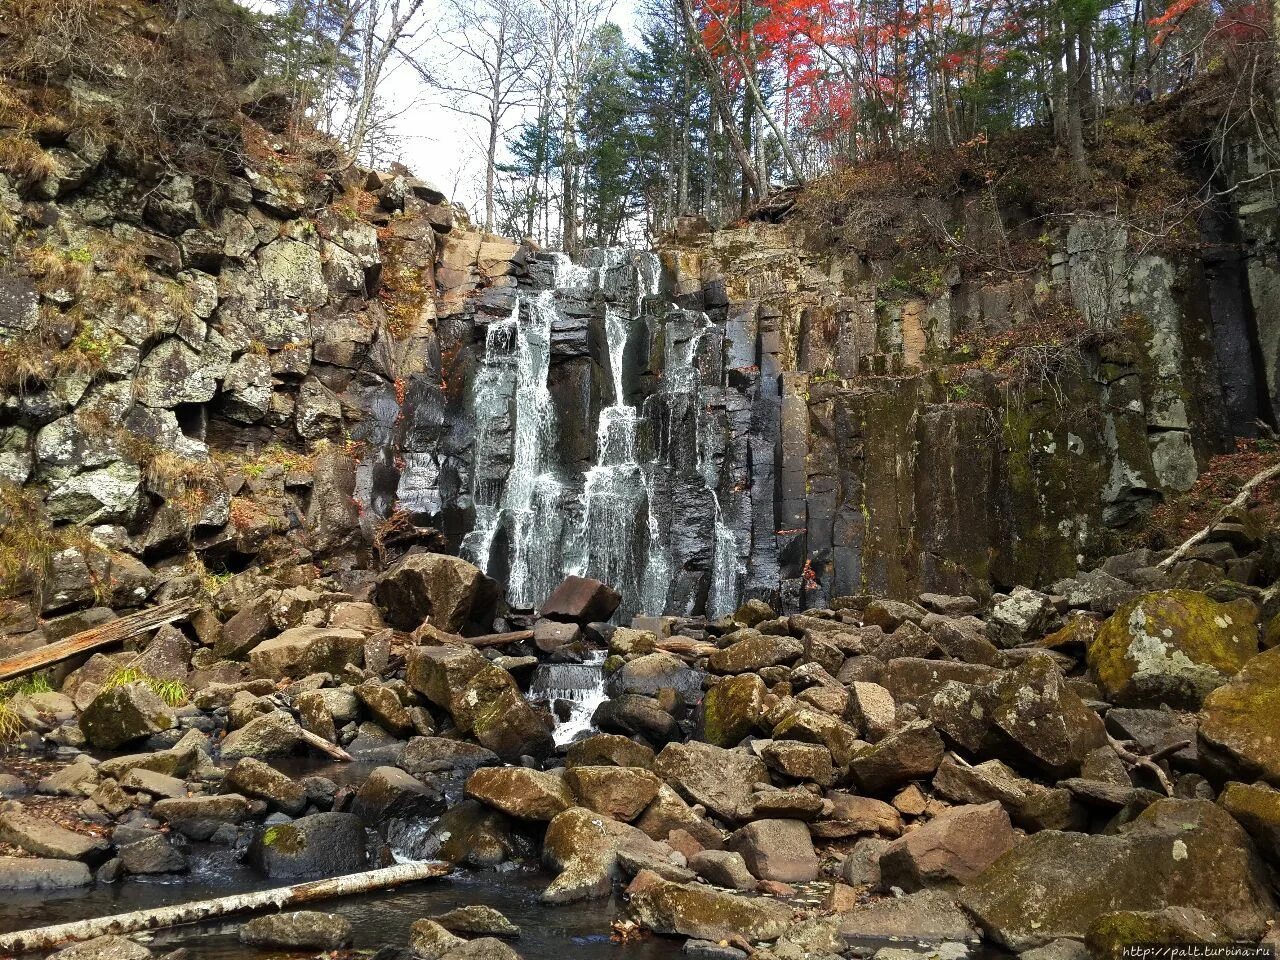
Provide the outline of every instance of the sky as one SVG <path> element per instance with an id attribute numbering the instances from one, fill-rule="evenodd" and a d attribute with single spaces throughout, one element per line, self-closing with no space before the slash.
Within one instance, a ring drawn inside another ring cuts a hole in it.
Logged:
<path id="1" fill-rule="evenodd" d="M 444 105 L 444 97 L 424 84 L 409 65 L 402 60 L 391 63 L 384 83 L 387 107 L 395 116 L 393 129 L 402 162 L 421 178 L 432 182 L 455 201 L 464 203 L 474 217 L 483 205 L 484 147 L 485 127 L 478 119 L 456 113 Z M 629 42 L 638 43 L 634 0 L 618 0 L 609 19 L 620 27 Z M 520 120 L 513 115 L 513 126 Z"/>

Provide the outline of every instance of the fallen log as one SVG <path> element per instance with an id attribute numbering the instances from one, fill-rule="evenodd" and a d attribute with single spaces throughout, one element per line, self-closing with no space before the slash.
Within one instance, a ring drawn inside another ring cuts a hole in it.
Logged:
<path id="1" fill-rule="evenodd" d="M 660 640 L 654 645 L 657 650 L 691 658 L 708 656 L 717 649 L 715 644 L 684 637 L 673 637 Z"/>
<path id="2" fill-rule="evenodd" d="M 72 658 L 125 640 L 188 616 L 201 606 L 195 598 L 184 598 L 132 613 L 105 624 L 75 634 L 55 643 L 0 660 L 0 682 L 14 679 Z"/>
<path id="3" fill-rule="evenodd" d="M 1256 474 L 1243 485 L 1235 498 L 1219 510 L 1208 524 L 1179 545 L 1170 555 L 1157 564 L 1157 568 L 1166 569 L 1171 567 L 1195 546 L 1207 538 L 1214 530 L 1232 511 L 1240 509 L 1246 506 L 1254 491 L 1263 484 L 1280 476 L 1280 464 L 1276 464 Z"/>
<path id="4" fill-rule="evenodd" d="M 422 862 L 401 864 L 371 871 L 254 892 L 42 927 L 0 935 L 0 955 L 51 949 L 72 942 L 81 942 L 108 935 L 123 935 L 143 931 L 170 928 L 234 914 L 289 906 L 386 889 L 447 874 L 453 868 L 445 862 Z"/>
<path id="5" fill-rule="evenodd" d="M 353 756 L 339 746 L 306 729 L 301 729 L 302 739 L 314 748 L 336 760 L 347 762 L 354 761 Z"/>
<path id="6" fill-rule="evenodd" d="M 532 639 L 534 634 L 533 630 L 523 630 L 503 633 L 491 634 L 473 637 L 461 637 L 461 642 L 469 646 L 478 647 L 500 646 Z"/>

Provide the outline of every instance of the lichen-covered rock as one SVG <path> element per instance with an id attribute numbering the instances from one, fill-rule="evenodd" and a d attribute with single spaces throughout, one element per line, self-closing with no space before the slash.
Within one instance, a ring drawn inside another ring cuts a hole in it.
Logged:
<path id="1" fill-rule="evenodd" d="M 335 914 L 307 911 L 258 916 L 248 922 L 240 929 L 239 938 L 242 943 L 257 946 L 329 951 L 349 946 L 354 938 L 351 921 Z"/>
<path id="2" fill-rule="evenodd" d="M 116 686 L 99 693 L 81 716 L 80 726 L 90 744 L 101 749 L 114 750 L 139 739 L 171 728 L 175 723 L 173 710 L 144 683 L 137 682 Z"/>
<path id="3" fill-rule="evenodd" d="M 286 677 L 299 678 L 310 674 L 324 672 L 339 674 L 347 664 L 362 665 L 365 636 L 360 631 L 304 626 L 298 626 L 286 630 L 273 638 L 261 642 L 249 652 L 250 664 L 258 676 L 276 680 Z"/>
<path id="4" fill-rule="evenodd" d="M 259 758 L 284 756 L 293 752 L 303 741 L 302 731 L 297 722 L 289 713 L 277 709 L 251 720 L 243 726 L 230 732 L 221 742 L 220 749 L 222 758 L 226 760 L 237 760 L 243 757 Z"/>
<path id="5" fill-rule="evenodd" d="M 154 805 L 151 812 L 160 820 L 170 825 L 172 829 L 192 840 L 207 840 L 223 825 L 238 825 L 245 822 L 252 814 L 252 804 L 244 796 L 236 794 L 159 800 Z"/>
<path id="6" fill-rule="evenodd" d="M 768 689 L 758 675 L 746 673 L 727 677 L 714 685 L 704 696 L 698 718 L 698 739 L 720 747 L 734 747 L 750 733 L 764 712 L 763 701 Z"/>
<path id="7" fill-rule="evenodd" d="M 1117 836 L 1042 831 L 1025 839 L 962 890 L 961 899 L 990 937 L 1013 949 L 1023 949 L 1059 938 L 1083 939 L 1092 923 L 1104 914 L 1122 910 L 1142 911 L 1174 906 L 1193 907 L 1217 918 L 1234 938 L 1249 939 L 1259 935 L 1276 907 L 1259 859 L 1245 831 L 1212 802 L 1170 800 L 1154 802 Z"/>
<path id="8" fill-rule="evenodd" d="M 418 859 L 436 859 L 480 869 L 494 867 L 513 859 L 533 855 L 532 846 L 522 833 L 513 830 L 511 819 L 497 810 L 473 800 L 465 800 L 447 809 L 424 835 L 418 825 L 406 820 L 388 827 L 388 840 L 408 856 Z"/>
<path id="9" fill-rule="evenodd" d="M 1254 840 L 1261 852 L 1276 864 L 1280 865 L 1280 791 L 1262 784 L 1251 785 L 1237 782 L 1227 784 L 1217 800 L 1222 808 L 1241 824 Z"/>
<path id="10" fill-rule="evenodd" d="M 449 952 L 465 943 L 463 939 L 451 933 L 438 923 L 428 919 L 416 920 L 411 926 L 408 941 L 414 956 L 423 960 L 440 960 Z"/>
<path id="11" fill-rule="evenodd" d="M 16 808 L 0 815 L 0 841 L 19 848 L 37 857 L 67 860 L 85 860 L 106 852 L 106 843 L 98 838 L 71 831 L 43 817 Z"/>
<path id="12" fill-rule="evenodd" d="M 456 908 L 432 918 L 450 932 L 515 938 L 520 936 L 520 929 L 495 908 L 484 905 L 475 905 Z"/>
<path id="13" fill-rule="evenodd" d="M 1280 646 L 1260 654 L 1250 660 L 1231 682 L 1213 691 L 1205 700 L 1200 735 L 1204 744 L 1223 755 L 1246 773 L 1258 776 L 1280 787 L 1280 736 L 1277 732 L 1277 719 L 1280 715 Z"/>
<path id="14" fill-rule="evenodd" d="M 622 736 L 600 733 L 574 742 L 567 751 L 565 761 L 567 767 L 605 765 L 651 769 L 655 755 L 652 749 Z"/>
<path id="15" fill-rule="evenodd" d="M 641 857 L 668 858 L 671 851 L 651 839 L 638 829 L 581 807 L 571 807 L 554 818 L 548 826 L 543 845 L 543 861 L 545 866 L 558 872 L 556 879 L 547 887 L 542 896 L 543 903 L 556 905 L 609 896 L 613 882 L 622 878 L 619 862 L 619 852 L 624 846 Z"/>
<path id="16" fill-rule="evenodd" d="M 754 941 L 776 941 L 792 923 L 791 910 L 778 902 L 760 898 L 751 899 L 694 885 L 684 885 L 656 879 L 631 897 L 627 911 L 637 923 L 657 933 L 717 941 L 741 937 Z"/>
<path id="17" fill-rule="evenodd" d="M 734 643 L 726 648 L 714 651 L 708 659 L 708 666 L 714 672 L 726 674 L 738 674 L 763 668 L 793 662 L 801 656 L 803 647 L 800 641 L 787 636 L 757 635 Z"/>
<path id="18" fill-rule="evenodd" d="M 624 822 L 632 822 L 655 797 L 663 782 L 646 769 L 614 766 L 573 766 L 565 774 L 565 782 L 581 806 Z"/>
<path id="19" fill-rule="evenodd" d="M 1105 914 L 1095 920 L 1088 930 L 1085 943 L 1091 957 L 1101 960 L 1120 960 L 1131 955 L 1129 950 L 1135 946 L 1209 944 L 1227 941 L 1227 936 L 1216 920 L 1201 911 L 1185 907 L 1167 907 L 1159 910 L 1139 911 L 1125 910 Z"/>
<path id="20" fill-rule="evenodd" d="M 388 623 L 401 629 L 413 630 L 429 617 L 434 628 L 457 633 L 473 619 L 483 619 L 492 603 L 492 582 L 475 566 L 459 558 L 440 554 L 418 553 L 407 555 L 379 578 L 375 595 Z"/>
<path id="21" fill-rule="evenodd" d="M 686 744 L 670 743 L 656 756 L 653 771 L 686 800 L 703 805 L 723 820 L 734 821 L 748 805 L 753 784 L 767 779 L 767 769 L 760 759 L 743 751 L 725 749 L 694 741 Z"/>
<path id="22" fill-rule="evenodd" d="M 940 736 L 929 721 L 913 721 L 901 729 L 857 753 L 850 764 L 851 774 L 862 791 L 874 793 L 933 775 L 943 757 L 944 745 Z"/>
<path id="23" fill-rule="evenodd" d="M 148 960 L 153 956 L 149 949 L 129 939 L 113 935 L 107 935 L 82 942 L 65 948 L 51 955 L 49 960 Z"/>
<path id="24" fill-rule="evenodd" d="M 574 805 L 574 797 L 563 776 L 521 767 L 489 767 L 476 770 L 468 779 L 465 787 L 468 796 L 506 813 L 526 820 L 547 821 Z"/>
<path id="25" fill-rule="evenodd" d="M 253 757 L 244 757 L 236 762 L 224 777 L 222 789 L 265 800 L 275 808 L 291 816 L 301 813 L 307 804 L 307 791 L 302 783 L 294 780 L 267 764 Z"/>
<path id="26" fill-rule="evenodd" d="M 1203 593 L 1185 590 L 1169 590 L 1144 595 L 1121 605 L 1099 630 L 1088 650 L 1089 666 L 1111 700 L 1125 706 L 1157 706 L 1163 703 L 1176 707 L 1197 708 L 1208 693 L 1233 677 L 1258 650 L 1257 608 L 1245 599 L 1220 604 Z"/>

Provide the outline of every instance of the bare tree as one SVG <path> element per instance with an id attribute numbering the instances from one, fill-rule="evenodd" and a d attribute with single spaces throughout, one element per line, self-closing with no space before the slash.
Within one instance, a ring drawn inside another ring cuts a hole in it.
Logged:
<path id="1" fill-rule="evenodd" d="M 379 87 L 385 77 L 387 65 L 393 55 L 413 36 L 420 25 L 420 12 L 425 0 L 359 0 L 354 15 L 358 40 L 355 58 L 356 77 L 343 126 L 344 140 L 353 159 L 360 154 L 375 122 Z"/>
<path id="2" fill-rule="evenodd" d="M 537 53 L 535 11 L 526 0 L 444 0 L 443 21 L 435 39 L 436 59 L 430 63 L 420 59 L 410 61 L 426 83 L 446 94 L 446 106 L 455 112 L 479 119 L 485 126 L 484 228 L 492 231 L 495 223 L 495 189 L 498 145 L 510 113 L 531 105 L 537 89 L 531 70 Z"/>
<path id="3" fill-rule="evenodd" d="M 578 214 L 580 175 L 577 136 L 578 112 L 584 81 L 601 49 L 593 41 L 598 30 L 612 10 L 616 0 L 537 0 L 543 14 L 539 38 L 539 56 L 548 78 L 550 88 L 560 103 L 561 199 L 561 245 L 566 252 L 575 252 L 578 242 L 579 225 Z"/>

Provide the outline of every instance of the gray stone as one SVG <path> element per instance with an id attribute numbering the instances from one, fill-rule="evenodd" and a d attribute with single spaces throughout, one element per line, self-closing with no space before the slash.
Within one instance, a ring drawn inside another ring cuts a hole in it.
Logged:
<path id="1" fill-rule="evenodd" d="M 350 920 L 335 914 L 307 911 L 262 916 L 251 920 L 240 929 L 239 938 L 242 943 L 259 946 L 315 950 L 335 950 L 352 945 L 353 929 Z"/>

